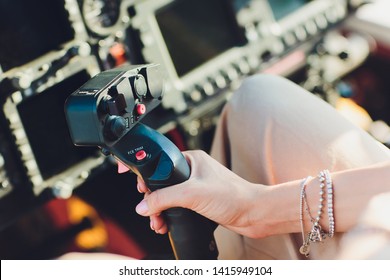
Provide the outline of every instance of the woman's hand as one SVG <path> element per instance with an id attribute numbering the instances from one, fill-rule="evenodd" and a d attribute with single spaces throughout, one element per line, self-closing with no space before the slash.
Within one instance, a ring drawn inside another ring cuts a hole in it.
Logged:
<path id="1" fill-rule="evenodd" d="M 160 215 L 163 210 L 174 207 L 181 207 L 190 209 L 225 227 L 244 235 L 251 236 L 260 235 L 254 232 L 253 226 L 260 218 L 260 213 L 254 211 L 257 199 L 264 188 L 262 188 L 246 181 L 235 174 L 202 151 L 188 151 L 183 153 L 191 167 L 191 174 L 189 179 L 182 183 L 152 192 L 151 193 L 141 178 L 138 178 L 138 183 L 137 187 L 140 192 L 145 194 L 144 199 L 137 205 L 136 210 L 138 214 L 150 217 L 150 225 L 152 229 L 161 234 L 167 233 L 168 229 L 163 217 Z"/>

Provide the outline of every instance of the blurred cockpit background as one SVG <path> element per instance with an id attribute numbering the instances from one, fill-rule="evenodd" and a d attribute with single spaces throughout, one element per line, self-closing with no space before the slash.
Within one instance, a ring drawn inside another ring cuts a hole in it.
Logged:
<path id="1" fill-rule="evenodd" d="M 148 219 L 137 216 L 133 208 L 142 197 L 137 191 L 135 174 L 117 174 L 115 160 L 102 155 L 96 148 L 75 147 L 70 138 L 63 111 L 64 99 L 98 72 L 125 64 L 159 63 L 165 71 L 165 93 L 162 105 L 146 117 L 145 123 L 166 135 L 182 150 L 197 149 L 209 151 L 220 110 L 245 77 L 258 73 L 269 73 L 285 76 L 336 107 L 341 113 L 386 145 L 390 145 L 390 40 L 389 1 L 328 0 L 62 0 L 0 0 L 0 258 L 5 259 L 52 259 L 70 251 L 89 252 L 109 252 L 142 259 L 173 259 L 167 236 L 160 236 L 150 230 Z"/>

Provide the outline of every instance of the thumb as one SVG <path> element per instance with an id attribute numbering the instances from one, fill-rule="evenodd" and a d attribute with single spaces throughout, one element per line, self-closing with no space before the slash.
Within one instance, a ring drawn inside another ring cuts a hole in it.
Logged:
<path id="1" fill-rule="evenodd" d="M 136 212 L 140 215 L 145 216 L 149 216 L 160 213 L 165 210 L 169 208 L 176 207 L 185 207 L 185 202 L 183 189 L 186 188 L 180 184 L 179 185 L 171 186 L 163 189 L 159 189 L 153 192 L 148 194 L 136 207 Z"/>

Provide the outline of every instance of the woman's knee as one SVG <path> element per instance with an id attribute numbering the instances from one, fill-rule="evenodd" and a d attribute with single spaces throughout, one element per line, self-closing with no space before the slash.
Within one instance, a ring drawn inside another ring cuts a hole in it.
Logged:
<path id="1" fill-rule="evenodd" d="M 257 130 L 261 130 L 265 124 L 275 122 L 279 123 L 291 117 L 291 116 L 297 108 L 296 103 L 301 97 L 298 96 L 300 91 L 307 92 L 295 84 L 285 78 L 277 76 L 265 74 L 257 74 L 245 79 L 237 90 L 232 96 L 227 106 L 227 117 L 230 128 L 235 127 L 239 127 L 241 131 L 252 130 L 255 125 Z"/>
<path id="2" fill-rule="evenodd" d="M 265 74 L 257 74 L 244 79 L 242 83 L 232 97 L 231 102 L 239 104 L 244 102 L 249 104 L 254 104 L 258 103 L 263 104 L 266 102 L 270 101 L 274 102 L 275 98 L 269 98 L 276 94 L 275 89 L 275 85 L 279 82 L 284 82 L 284 78 Z"/>

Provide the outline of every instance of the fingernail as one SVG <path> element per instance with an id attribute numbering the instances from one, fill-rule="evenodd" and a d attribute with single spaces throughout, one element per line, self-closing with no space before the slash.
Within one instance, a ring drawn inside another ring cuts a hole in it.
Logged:
<path id="1" fill-rule="evenodd" d="M 149 211 L 147 203 L 145 200 L 141 201 L 136 207 L 136 209 L 135 209 L 138 214 L 143 215 L 144 215 Z"/>
<path id="2" fill-rule="evenodd" d="M 154 224 L 153 220 L 150 220 L 150 227 L 152 230 L 156 230 L 154 228 Z"/>

